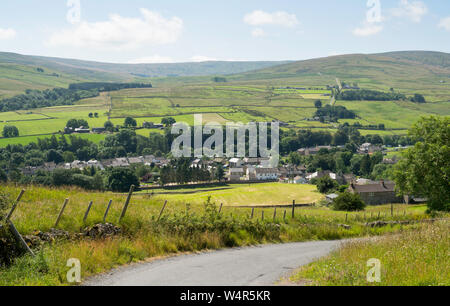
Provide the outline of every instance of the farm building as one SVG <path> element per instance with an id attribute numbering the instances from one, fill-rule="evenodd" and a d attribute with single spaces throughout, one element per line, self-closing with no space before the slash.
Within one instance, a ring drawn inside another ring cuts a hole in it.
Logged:
<path id="1" fill-rule="evenodd" d="M 243 168 L 230 168 L 229 171 L 228 175 L 229 181 L 233 182 L 240 181 L 243 176 L 244 178 L 244 175 L 245 173 Z"/>
<path id="2" fill-rule="evenodd" d="M 393 203 L 402 203 L 403 201 L 402 197 L 397 196 L 395 190 L 395 183 L 388 181 L 382 181 L 378 182 L 370 183 L 363 185 L 359 185 L 354 183 L 350 184 L 348 191 L 352 193 L 358 194 L 365 203 L 369 205 L 379 205 Z"/>

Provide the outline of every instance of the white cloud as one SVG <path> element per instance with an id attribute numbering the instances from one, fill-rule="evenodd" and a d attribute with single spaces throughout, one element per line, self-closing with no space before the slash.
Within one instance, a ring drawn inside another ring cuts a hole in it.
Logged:
<path id="1" fill-rule="evenodd" d="M 219 59 L 211 57 L 199 55 L 193 56 L 189 58 L 185 59 L 175 59 L 171 57 L 167 56 L 156 55 L 152 55 L 152 56 L 143 57 L 128 61 L 129 64 L 143 64 L 164 63 L 173 63 L 194 62 L 198 62 L 219 61 Z M 233 61 L 227 59 L 222 61 Z"/>
<path id="2" fill-rule="evenodd" d="M 438 28 L 442 28 L 446 30 L 446 31 L 450 31 L 450 17 L 446 17 L 448 18 L 441 19 L 441 20 L 438 26 L 440 27 Z"/>
<path id="3" fill-rule="evenodd" d="M 359 27 L 353 30 L 353 35 L 361 37 L 365 37 L 377 34 L 383 30 L 383 26 L 379 24 L 370 23 L 366 23 L 363 27 Z"/>
<path id="4" fill-rule="evenodd" d="M 91 47 L 103 49 L 113 49 L 117 50 L 128 49 L 134 49 L 146 45 L 160 45 L 173 43 L 177 41 L 181 34 L 183 29 L 183 22 L 179 17 L 174 17 L 167 19 L 158 13 L 144 8 L 140 8 L 141 18 L 131 18 L 123 17 L 117 14 L 113 14 L 109 16 L 109 20 L 100 22 L 93 22 L 81 21 L 72 28 L 63 30 L 53 34 L 49 39 L 48 43 L 53 46 L 63 45 L 77 47 Z"/>
<path id="5" fill-rule="evenodd" d="M 288 27 L 292 28 L 299 24 L 299 22 L 295 14 L 290 14 L 284 11 L 280 11 L 272 13 L 268 13 L 260 10 L 257 10 L 244 16 L 244 23 L 254 26 L 273 25 Z"/>
<path id="6" fill-rule="evenodd" d="M 16 32 L 15 30 L 10 28 L 6 29 L 4 29 L 0 28 L 0 40 L 5 40 L 14 38 L 16 36 Z"/>
<path id="7" fill-rule="evenodd" d="M 218 59 L 210 57 L 197 55 L 198 56 L 194 56 L 189 59 L 189 61 L 194 62 L 202 62 L 213 61 L 217 61 Z"/>
<path id="8" fill-rule="evenodd" d="M 263 29 L 259 28 L 254 28 L 256 29 L 253 29 L 252 33 L 251 33 L 253 37 L 262 37 L 266 35 L 265 31 Z"/>
<path id="9" fill-rule="evenodd" d="M 152 56 L 144 57 L 132 60 L 127 63 L 132 64 L 141 64 L 160 63 L 171 63 L 175 62 L 173 58 L 165 56 L 155 55 Z"/>
<path id="10" fill-rule="evenodd" d="M 401 18 L 405 17 L 413 21 L 414 22 L 419 23 L 422 19 L 423 16 L 427 14 L 428 10 L 428 9 L 424 2 L 420 1 L 415 1 L 401 0 L 399 6 L 399 7 L 391 9 L 391 13 L 394 17 L 398 17 Z"/>

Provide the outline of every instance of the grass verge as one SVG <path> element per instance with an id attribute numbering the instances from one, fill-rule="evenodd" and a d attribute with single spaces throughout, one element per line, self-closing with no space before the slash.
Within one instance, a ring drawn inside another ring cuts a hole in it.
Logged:
<path id="1" fill-rule="evenodd" d="M 401 232 L 371 239 L 349 242 L 329 256 L 302 268 L 290 278 L 291 282 L 298 284 L 336 286 L 365 286 L 369 285 L 380 286 L 450 286 L 450 268 L 449 264 L 450 256 L 450 238 L 449 234 L 450 226 L 450 221 L 441 221 L 431 224 L 424 224 L 414 229 L 402 230 Z M 367 274 L 371 267 L 367 267 L 367 261 L 372 258 L 379 259 L 381 263 L 381 282 L 368 283 Z"/>

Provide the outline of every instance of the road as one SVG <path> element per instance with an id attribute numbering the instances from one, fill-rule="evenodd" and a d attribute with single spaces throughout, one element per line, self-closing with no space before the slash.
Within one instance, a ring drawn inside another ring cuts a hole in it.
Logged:
<path id="1" fill-rule="evenodd" d="M 229 249 L 190 255 L 183 255 L 117 269 L 109 273 L 88 280 L 84 285 L 89 286 L 223 286 L 253 286 L 272 285 L 295 269 L 327 254 L 340 245 L 343 241 L 316 241 L 314 242 L 307 242 Z"/>

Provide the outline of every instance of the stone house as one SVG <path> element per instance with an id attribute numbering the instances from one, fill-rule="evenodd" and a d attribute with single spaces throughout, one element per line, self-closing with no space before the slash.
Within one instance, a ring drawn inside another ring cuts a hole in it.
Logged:
<path id="1" fill-rule="evenodd" d="M 358 194 L 364 202 L 368 205 L 378 205 L 394 203 L 403 203 L 403 198 L 396 195 L 395 188 L 395 183 L 388 181 L 381 181 L 379 182 L 371 183 L 363 185 L 359 185 L 354 183 L 350 184 L 348 191 L 352 193 Z"/>

